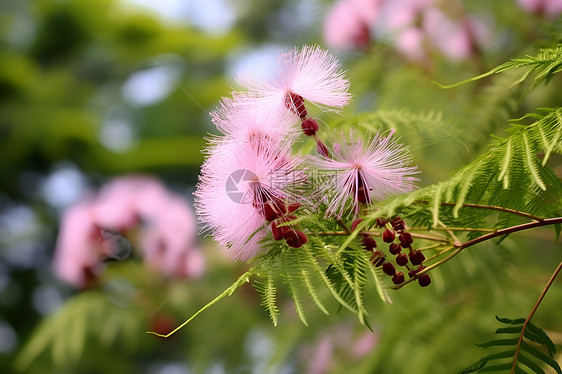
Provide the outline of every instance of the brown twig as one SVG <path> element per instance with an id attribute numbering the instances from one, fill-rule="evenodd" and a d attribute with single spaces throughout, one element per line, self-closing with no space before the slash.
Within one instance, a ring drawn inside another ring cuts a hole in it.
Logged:
<path id="1" fill-rule="evenodd" d="M 510 234 L 516 232 L 538 227 L 562 223 L 562 217 L 557 217 L 555 218 L 542 219 L 539 221 L 531 222 L 502 229 L 496 231 L 488 234 L 486 234 L 472 240 L 462 243 L 452 243 L 456 250 L 441 260 L 427 267 L 423 270 L 416 274 L 416 276 L 396 286 L 392 287 L 394 289 L 398 289 L 418 278 L 418 276 L 428 272 L 448 261 L 467 248 L 490 239 L 501 236 Z"/>
<path id="2" fill-rule="evenodd" d="M 559 273 L 562 269 L 562 261 L 556 269 L 552 275 L 537 301 L 528 317 L 526 319 L 523 325 L 516 348 L 513 364 L 511 369 L 510 374 L 514 374 L 515 372 L 516 365 L 519 354 L 525 331 L 531 319 L 535 313 L 547 292 Z"/>

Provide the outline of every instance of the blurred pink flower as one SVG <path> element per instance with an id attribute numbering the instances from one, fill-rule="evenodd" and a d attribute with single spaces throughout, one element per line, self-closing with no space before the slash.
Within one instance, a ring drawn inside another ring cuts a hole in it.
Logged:
<path id="1" fill-rule="evenodd" d="M 410 60 L 415 61 L 419 61 L 426 57 L 425 42 L 425 36 L 422 30 L 417 27 L 412 26 L 405 29 L 399 32 L 396 37 L 395 46 L 397 50 Z"/>
<path id="2" fill-rule="evenodd" d="M 358 1 L 343 0 L 335 4 L 328 13 L 324 21 L 323 32 L 323 36 L 326 43 L 330 48 L 342 50 L 357 48 L 363 49 L 368 46 L 370 39 L 370 34 L 369 25 L 361 15 L 363 13 L 357 11 L 355 5 Z"/>
<path id="3" fill-rule="evenodd" d="M 290 146 L 286 143 L 280 144 L 270 139 L 265 138 L 255 144 L 241 143 L 230 140 L 226 140 L 212 147 L 209 156 L 203 165 L 195 194 L 197 212 L 201 220 L 219 243 L 229 248 L 229 252 L 236 259 L 247 260 L 256 256 L 261 250 L 260 240 L 266 236 L 265 228 L 268 224 L 268 207 L 275 206 L 291 196 L 291 189 L 296 185 L 303 182 L 301 172 L 297 170 L 300 160 L 290 156 Z"/>
<path id="4" fill-rule="evenodd" d="M 446 56 L 454 60 L 460 60 L 469 57 L 473 52 L 473 41 L 469 26 L 464 23 L 457 23 L 448 18 L 441 10 L 435 7 L 431 7 L 424 12 L 423 23 L 423 28 L 428 38 L 433 46 Z"/>
<path id="5" fill-rule="evenodd" d="M 562 11 L 562 0 L 518 0 L 519 5 L 524 9 L 529 12 L 539 14 L 543 14 L 548 17 L 552 18 L 558 16 Z"/>
<path id="6" fill-rule="evenodd" d="M 407 148 L 392 138 L 393 129 L 386 134 L 376 134 L 372 140 L 366 144 L 361 140 L 352 136 L 335 147 L 332 158 L 320 157 L 313 158 L 313 164 L 321 170 L 333 173 L 333 187 L 335 191 L 335 195 L 328 207 L 327 214 L 334 214 L 339 216 L 343 214 L 347 200 L 351 198 L 355 214 L 359 209 L 359 203 L 369 203 L 374 199 L 381 200 L 391 195 L 415 189 L 413 182 L 419 180 L 411 175 L 418 173 L 417 166 L 409 166 L 412 160 Z"/>
<path id="7" fill-rule="evenodd" d="M 349 87 L 349 81 L 345 78 L 338 61 L 335 57 L 319 47 L 304 46 L 301 50 L 295 49 L 279 53 L 279 70 L 277 75 L 270 83 L 260 80 L 248 73 L 238 75 L 237 81 L 249 91 L 249 95 L 261 101 L 263 110 L 276 112 L 284 110 L 290 110 L 301 118 L 306 118 L 307 112 L 304 103 L 304 99 L 321 106 L 327 111 L 331 107 L 342 108 L 349 103 L 351 95 L 347 92 Z"/>
<path id="8" fill-rule="evenodd" d="M 78 287 L 84 287 L 88 285 L 87 273 L 93 278 L 101 268 L 103 261 L 117 254 L 123 244 L 121 234 L 126 236 L 131 229 L 138 227 L 140 250 L 150 266 L 170 276 L 196 276 L 204 270 L 202 256 L 196 245 L 196 222 L 192 210 L 181 196 L 169 191 L 158 181 L 148 177 L 130 176 L 116 179 L 104 186 L 96 197 L 70 208 L 63 217 L 55 254 L 55 271 L 63 280 Z"/>
<path id="9" fill-rule="evenodd" d="M 61 223 L 56 245 L 56 250 L 53 264 L 55 273 L 64 281 L 76 287 L 85 287 L 90 285 L 101 265 L 98 249 L 96 248 L 94 239 L 97 228 L 93 218 L 91 202 L 82 202 L 70 208 L 66 211 Z"/>
<path id="10" fill-rule="evenodd" d="M 306 374 L 325 374 L 330 366 L 330 362 L 332 358 L 334 349 L 333 344 L 333 339 L 329 334 L 324 334 L 316 344 L 312 353 L 308 358 L 307 363 Z"/>

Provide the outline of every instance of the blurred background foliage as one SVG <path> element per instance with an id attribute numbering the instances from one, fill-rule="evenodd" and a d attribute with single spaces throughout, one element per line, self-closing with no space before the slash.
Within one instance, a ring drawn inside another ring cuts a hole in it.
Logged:
<path id="1" fill-rule="evenodd" d="M 56 280 L 51 265 L 59 222 L 63 210 L 80 199 L 86 192 L 119 175 L 138 173 L 154 175 L 190 200 L 203 158 L 204 135 L 216 132 L 208 115 L 221 97 L 229 94 L 236 74 L 249 66 L 266 66 L 279 48 L 321 42 L 322 19 L 333 2 L 325 0 L 215 1 L 31 0 L 0 2 L 0 324 L 0 371 L 39 373 L 263 373 L 267 372 L 452 373 L 479 358 L 481 352 L 470 343 L 482 342 L 496 327 L 495 315 L 511 318 L 527 315 L 560 257 L 560 248 L 550 231 L 538 230 L 508 238 L 499 245 L 481 245 L 439 269 L 429 290 L 410 286 L 394 293 L 394 304 L 381 304 L 373 291 L 371 314 L 375 343 L 360 355 L 351 343 L 368 331 L 343 310 L 326 317 L 319 312 L 303 327 L 288 302 L 277 329 L 273 328 L 254 291 L 249 285 L 206 312 L 186 328 L 167 340 L 144 334 L 146 330 L 169 331 L 231 284 L 246 266 L 224 258 L 213 242 L 201 237 L 208 269 L 200 279 L 169 279 L 151 272 L 135 259 L 109 264 L 98 288 L 78 291 Z M 453 83 L 478 74 L 510 58 L 533 52 L 562 40 L 558 21 L 526 13 L 512 0 L 484 1 L 465 2 L 466 11 L 482 16 L 492 29 L 488 49 L 471 60 L 452 62 L 434 54 L 431 70 L 406 61 L 384 43 L 372 44 L 367 51 L 339 54 L 347 71 L 355 101 L 342 116 L 324 116 L 325 128 L 345 124 L 346 115 L 382 110 L 377 120 L 383 122 L 385 111 L 416 113 L 417 122 L 409 121 L 406 113 L 402 124 L 395 124 L 404 142 L 411 144 L 424 186 L 440 180 L 487 149 L 492 134 L 504 135 L 510 118 L 517 118 L 540 107 L 559 106 L 562 96 L 560 77 L 531 91 L 529 84 L 510 87 L 515 72 L 445 91 L 432 82 Z M 559 280 L 548 294 L 535 318 L 537 324 L 545 328 L 559 348 L 562 343 L 562 292 Z M 310 366 L 316 358 L 325 364 L 325 371 Z"/>

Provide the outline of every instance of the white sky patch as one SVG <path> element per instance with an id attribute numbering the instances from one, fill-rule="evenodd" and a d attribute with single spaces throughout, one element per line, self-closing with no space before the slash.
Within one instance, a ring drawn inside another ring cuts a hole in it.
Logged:
<path id="1" fill-rule="evenodd" d="M 3 321 L 0 321 L 0 353 L 6 353 L 10 352 L 15 348 L 17 341 L 17 336 L 12 326 L 7 323 Z"/>
<path id="2" fill-rule="evenodd" d="M 46 179 L 41 187 L 41 194 L 44 200 L 50 205 L 56 208 L 63 209 L 76 202 L 80 198 L 82 197 L 87 187 L 87 182 L 81 172 L 71 163 L 58 164 L 55 169 Z"/>
<path id="3" fill-rule="evenodd" d="M 134 145 L 136 138 L 135 130 L 129 122 L 119 119 L 109 119 L 104 122 L 100 132 L 100 141 L 108 150 L 115 152 L 123 152 L 129 149 Z"/>
<path id="4" fill-rule="evenodd" d="M 164 20 L 179 23 L 188 23 L 196 26 L 209 33 L 226 33 L 232 28 L 237 16 L 233 8 L 231 8 L 225 0 L 126 0 L 122 0 L 125 4 L 138 6 L 152 10 Z"/>
<path id="5" fill-rule="evenodd" d="M 37 311 L 43 315 L 48 315 L 52 313 L 60 307 L 63 303 L 63 298 L 60 292 L 56 287 L 48 285 L 41 285 L 34 290 L 32 296 L 32 301 L 33 305 Z"/>
<path id="6" fill-rule="evenodd" d="M 158 66 L 133 73 L 123 85 L 122 93 L 126 101 L 135 106 L 145 106 L 157 103 L 162 100 L 170 94 L 174 87 L 174 77 L 179 77 L 179 70 L 170 66 Z"/>
<path id="7" fill-rule="evenodd" d="M 227 69 L 226 76 L 234 78 L 239 74 L 249 72 L 260 79 L 267 81 L 271 80 L 276 74 L 279 68 L 278 61 L 278 55 L 280 50 L 288 49 L 286 46 L 274 44 L 266 44 L 264 45 L 252 50 L 240 50 L 232 54 L 227 64 Z"/>

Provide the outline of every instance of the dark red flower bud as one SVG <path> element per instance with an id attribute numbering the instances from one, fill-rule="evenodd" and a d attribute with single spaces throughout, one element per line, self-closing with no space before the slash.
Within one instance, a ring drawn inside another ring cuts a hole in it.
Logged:
<path id="1" fill-rule="evenodd" d="M 370 251 L 374 250 L 377 246 L 375 239 L 369 236 L 364 236 L 363 239 L 362 243 L 366 250 Z"/>
<path id="2" fill-rule="evenodd" d="M 287 245 L 293 248 L 299 248 L 304 244 L 307 242 L 307 238 L 305 234 L 303 232 L 296 230 L 290 230 L 284 237 L 287 243 Z"/>
<path id="3" fill-rule="evenodd" d="M 307 111 L 305 107 L 304 100 L 302 96 L 289 92 L 287 92 L 285 98 L 285 106 L 296 114 L 301 118 L 305 118 L 307 115 Z"/>
<path id="4" fill-rule="evenodd" d="M 391 276 L 392 276 L 396 273 L 395 268 L 393 264 L 389 262 L 385 262 L 382 266 L 383 272 L 388 275 Z"/>
<path id="5" fill-rule="evenodd" d="M 301 207 L 301 204 L 296 202 L 290 204 L 287 209 L 288 213 L 292 213 Z"/>
<path id="6" fill-rule="evenodd" d="M 393 224 L 393 227 L 395 231 L 400 232 L 400 233 L 404 231 L 405 227 L 403 223 L 395 223 L 397 224 Z"/>
<path id="7" fill-rule="evenodd" d="M 400 242 L 402 246 L 402 247 L 407 248 L 413 243 L 413 240 L 411 234 L 407 232 L 405 232 L 401 234 L 400 233 L 399 238 Z"/>
<path id="8" fill-rule="evenodd" d="M 315 135 L 319 128 L 318 124 L 317 123 L 314 119 L 310 118 L 309 118 L 302 122 L 301 127 L 303 131 L 304 135 L 311 136 Z"/>
<path id="9" fill-rule="evenodd" d="M 395 239 L 395 233 L 391 231 L 388 229 L 387 229 L 383 232 L 382 237 L 383 241 L 387 243 L 392 243 Z"/>
<path id="10" fill-rule="evenodd" d="M 376 225 L 377 227 L 381 227 L 381 228 L 385 226 L 387 222 L 387 221 L 381 218 L 377 218 L 376 221 Z"/>
<path id="11" fill-rule="evenodd" d="M 254 206 L 260 211 L 268 222 L 270 222 L 282 216 L 287 213 L 287 208 L 285 202 L 281 199 L 274 198 L 276 199 L 266 200 L 263 204 L 254 202 Z"/>
<path id="12" fill-rule="evenodd" d="M 271 227 L 272 235 L 273 233 L 273 238 L 276 240 L 281 240 L 291 229 L 289 225 L 279 227 L 278 224 L 284 223 L 284 220 L 280 219 L 282 220 L 277 220 L 272 222 Z"/>
<path id="13" fill-rule="evenodd" d="M 431 279 L 429 275 L 426 273 L 427 274 L 423 274 L 418 278 L 418 282 L 421 287 L 426 287 L 431 283 Z"/>
<path id="14" fill-rule="evenodd" d="M 410 278 L 413 278 L 416 274 L 416 270 L 414 269 L 410 269 L 412 270 L 409 270 L 408 274 Z"/>
<path id="15" fill-rule="evenodd" d="M 408 256 L 404 253 L 400 253 L 396 258 L 396 263 L 400 266 L 405 266 L 408 262 Z"/>
<path id="16" fill-rule="evenodd" d="M 318 140 L 317 143 L 317 152 L 322 156 L 326 158 L 331 158 L 331 155 L 329 150 L 325 144 L 320 140 Z"/>
<path id="17" fill-rule="evenodd" d="M 356 229 L 357 225 L 363 221 L 362 219 L 357 219 L 353 221 L 351 226 L 350 229 L 352 231 L 354 231 Z"/>
<path id="18" fill-rule="evenodd" d="M 357 190 L 357 199 L 360 203 L 364 203 L 369 204 L 371 201 L 370 195 L 370 191 L 366 188 L 363 186 L 359 186 L 359 187 Z"/>
<path id="19" fill-rule="evenodd" d="M 411 252 L 410 251 L 409 256 L 410 262 L 414 265 L 421 265 L 425 259 L 425 257 L 421 251 L 419 250 L 415 250 Z"/>
<path id="20" fill-rule="evenodd" d="M 401 251 L 401 246 L 399 244 L 395 243 L 391 243 L 389 246 L 389 250 L 391 254 L 396 255 L 400 253 Z"/>
<path id="21" fill-rule="evenodd" d="M 403 283 L 405 279 L 403 272 L 397 272 L 393 277 L 392 279 L 393 283 L 397 285 Z"/>

